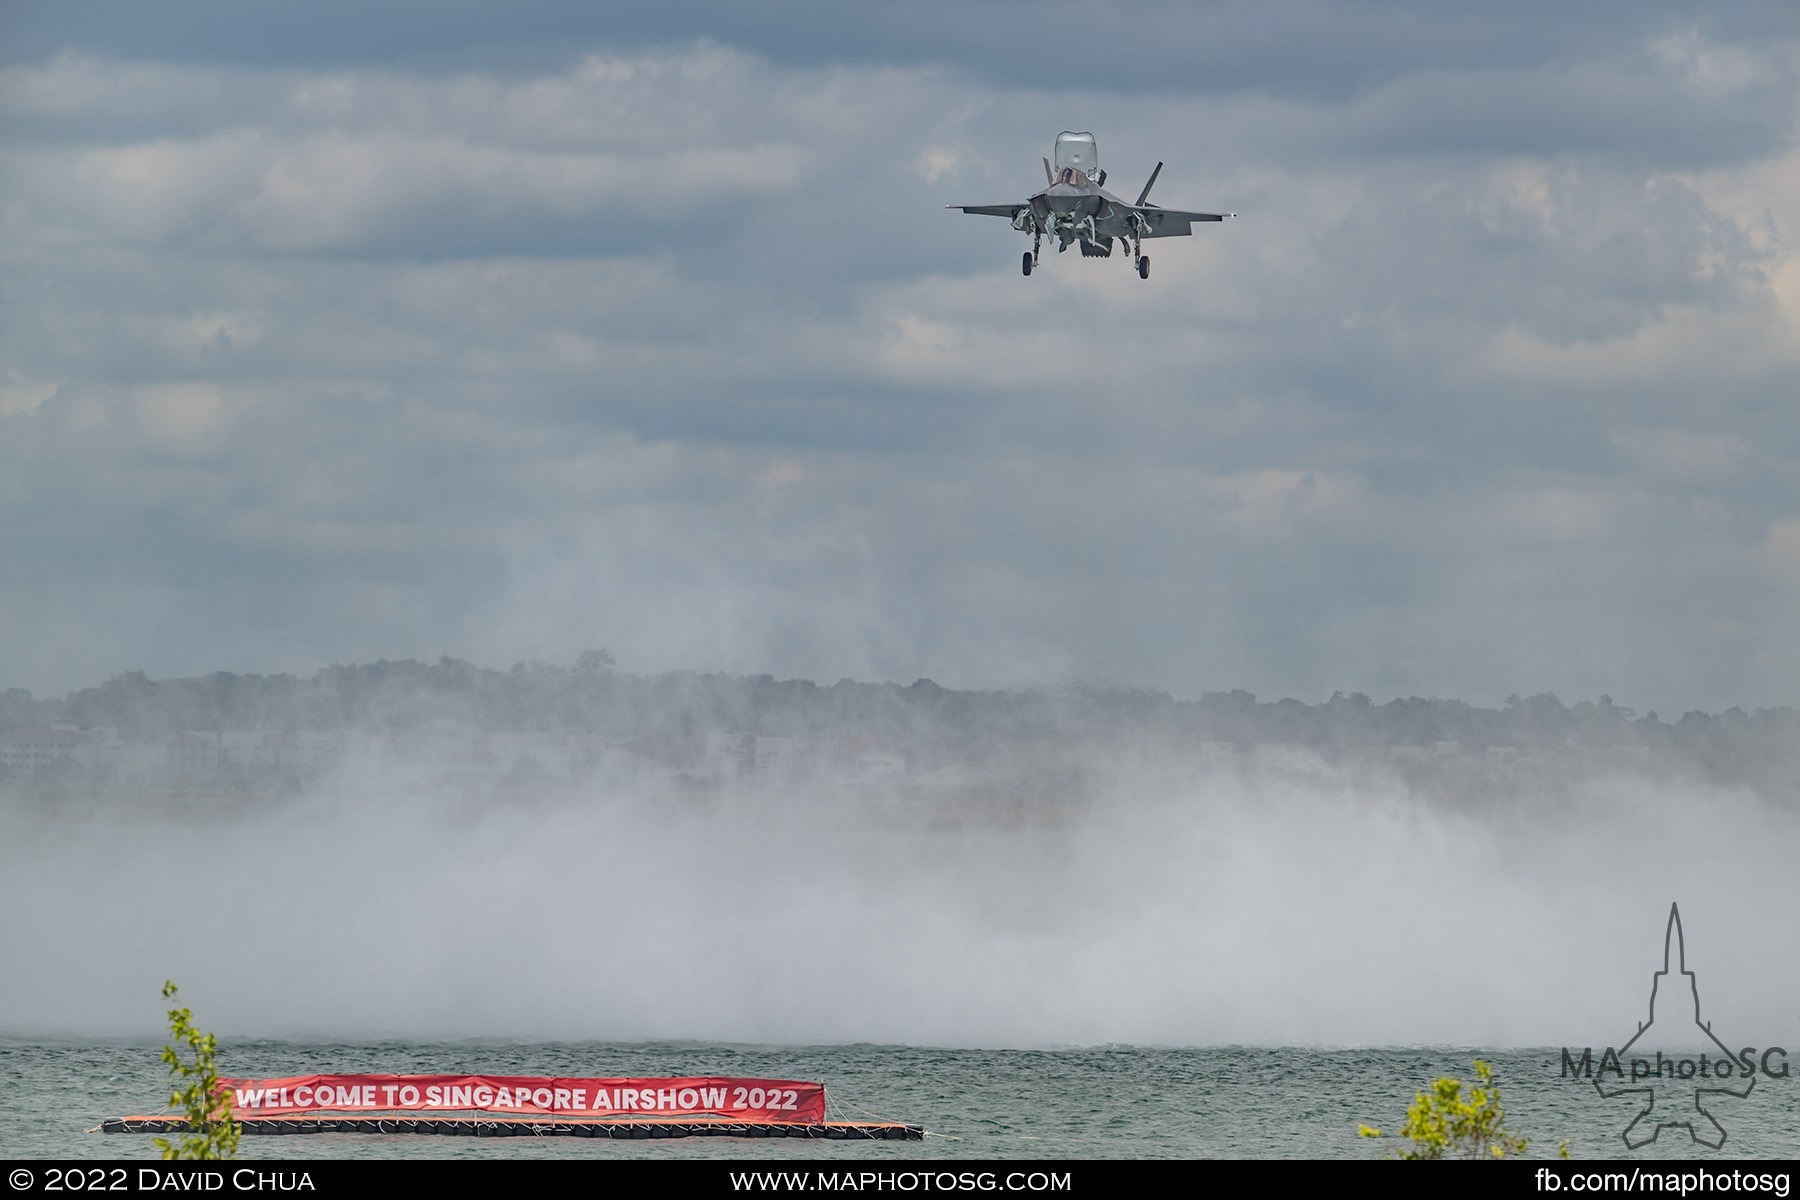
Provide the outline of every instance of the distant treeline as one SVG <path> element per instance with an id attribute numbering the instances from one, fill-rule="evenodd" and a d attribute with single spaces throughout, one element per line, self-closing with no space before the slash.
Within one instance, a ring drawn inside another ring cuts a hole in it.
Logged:
<path id="1" fill-rule="evenodd" d="M 1376 703 L 1361 693 L 1335 694 L 1326 702 L 1261 701 L 1245 690 L 1209 693 L 1196 700 L 1178 700 L 1158 691 L 1093 687 L 1006 691 L 952 691 L 923 678 L 910 684 L 813 681 L 681 672 L 637 676 L 616 671 L 607 652 L 589 650 L 567 667 L 532 661 L 501 671 L 446 657 L 430 664 L 412 660 L 329 666 L 308 677 L 227 673 L 159 681 L 134 671 L 60 698 L 36 698 L 21 688 L 0 692 L 0 733 L 59 725 L 116 729 L 125 737 L 168 731 L 478 728 L 495 732 L 582 731 L 625 737 L 745 732 L 770 736 L 875 736 L 967 749 L 1016 741 L 1298 744 L 1326 749 L 1377 746 L 1453 747 L 1460 754 L 1507 746 L 1523 750 L 1641 747 L 1721 770 L 1732 764 L 1800 772 L 1800 711 L 1790 708 L 1685 713 L 1672 721 L 1615 705 L 1608 696 L 1568 704 L 1549 693 L 1510 698 L 1497 709 L 1452 700 L 1409 698 Z"/>

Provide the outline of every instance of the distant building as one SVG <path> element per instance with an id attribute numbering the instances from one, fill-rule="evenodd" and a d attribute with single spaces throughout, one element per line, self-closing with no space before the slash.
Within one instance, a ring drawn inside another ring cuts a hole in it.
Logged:
<path id="1" fill-rule="evenodd" d="M 722 779 L 749 778 L 756 772 L 756 738 L 749 733 L 734 732 L 730 733 L 711 733 L 704 735 L 704 762 L 709 772 Z"/>
<path id="2" fill-rule="evenodd" d="M 71 726 L 58 727 L 23 730 L 0 733 L 0 765 L 16 776 L 32 777 L 44 770 L 65 763 L 90 762 L 106 747 L 116 743 L 116 730 L 86 730 Z"/>
<path id="3" fill-rule="evenodd" d="M 213 735 L 174 731 L 140 735 L 121 743 L 117 762 L 122 771 L 131 776 L 151 776 L 202 772 L 215 768 L 219 759 L 219 743 Z"/>
<path id="4" fill-rule="evenodd" d="M 759 777 L 764 779 L 791 776 L 799 771 L 803 757 L 801 746 L 795 738 L 786 736 L 757 736 L 753 742 L 753 771 Z"/>
<path id="5" fill-rule="evenodd" d="M 292 732 L 276 730 L 256 730 L 252 731 L 224 731 L 216 734 L 217 758 L 221 766 L 233 766 L 256 772 L 272 769 L 293 761 L 295 736 Z"/>

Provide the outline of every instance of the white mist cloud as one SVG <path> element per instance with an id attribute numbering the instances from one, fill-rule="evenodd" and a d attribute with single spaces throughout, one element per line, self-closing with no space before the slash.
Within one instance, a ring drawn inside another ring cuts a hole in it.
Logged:
<path id="1" fill-rule="evenodd" d="M 1134 756 L 1088 767 L 1101 782 L 1093 807 L 1062 824 L 1003 821 L 864 788 L 731 790 L 705 801 L 604 776 L 550 792 L 390 756 L 364 760 L 296 804 L 212 822 L 99 812 L 44 822 L 10 814 L 0 864 L 0 1026 L 12 1029 L 141 1032 L 156 1024 L 160 981 L 173 977 L 209 1025 L 230 1036 L 480 1036 L 1030 1046 L 1080 1044 L 1613 1044 L 1642 1020 L 1670 903 L 1679 902 L 1708 1017 L 1735 1038 L 1766 1045 L 1794 1035 L 1796 878 L 1787 861 L 1800 817 L 1759 796 L 1679 779 L 1538 770 L 1490 777 L 1486 788 L 1408 786 L 1398 774 L 1267 755 L 1234 765 Z"/>

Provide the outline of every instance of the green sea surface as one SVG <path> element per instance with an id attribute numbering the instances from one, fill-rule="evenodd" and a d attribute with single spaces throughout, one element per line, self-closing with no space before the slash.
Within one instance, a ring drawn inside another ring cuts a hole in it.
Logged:
<path id="1" fill-rule="evenodd" d="M 1529 1156 L 1553 1157 L 1564 1140 L 1576 1158 L 1729 1160 L 1800 1158 L 1800 1088 L 1792 1077 L 1760 1078 L 1748 1096 L 1704 1099 L 1728 1135 L 1718 1150 L 1700 1144 L 1682 1127 L 1666 1127 L 1647 1148 L 1630 1150 L 1620 1136 L 1644 1103 L 1641 1095 L 1602 1097 L 1592 1081 L 1567 1074 L 1560 1048 L 1488 1051 L 1477 1048 L 1156 1047 L 1121 1045 L 1051 1049 L 980 1049 L 874 1044 L 777 1046 L 666 1042 L 632 1044 L 510 1041 L 366 1042 L 220 1041 L 219 1064 L 226 1075 L 470 1073 L 599 1077 L 721 1075 L 816 1080 L 826 1084 L 830 1120 L 904 1122 L 925 1127 L 920 1141 L 831 1141 L 718 1137 L 642 1140 L 343 1134 L 244 1137 L 238 1149 L 242 1159 L 827 1159 L 837 1161 L 953 1159 L 1374 1159 L 1392 1153 L 1400 1143 L 1358 1137 L 1359 1123 L 1398 1131 L 1409 1103 L 1439 1075 L 1472 1080 L 1472 1059 L 1492 1062 L 1512 1130 L 1530 1139 Z M 146 1040 L 0 1037 L 0 1156 L 16 1159 L 155 1159 L 151 1135 L 99 1133 L 104 1118 L 164 1111 L 169 1092 L 159 1044 Z M 1679 1121 L 1682 1091 L 1664 1088 L 1655 1102 Z"/>

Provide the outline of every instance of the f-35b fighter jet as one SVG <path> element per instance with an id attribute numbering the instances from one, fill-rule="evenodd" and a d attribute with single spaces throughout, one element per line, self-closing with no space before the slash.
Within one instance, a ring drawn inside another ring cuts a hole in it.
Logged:
<path id="1" fill-rule="evenodd" d="M 1085 257 L 1110 257 L 1116 241 L 1128 252 L 1141 278 L 1148 278 L 1149 258 L 1140 250 L 1143 239 L 1190 235 L 1192 221 L 1221 221 L 1236 214 L 1203 213 L 1161 208 L 1146 201 L 1163 165 L 1159 161 L 1135 203 L 1128 203 L 1102 189 L 1107 173 L 1098 169 L 1096 140 L 1091 133 L 1064 131 L 1055 140 L 1055 167 L 1048 158 L 1043 161 L 1049 186 L 1022 202 L 1000 205 L 947 205 L 967 213 L 1007 217 L 1015 229 L 1033 235 L 1033 249 L 1023 255 L 1022 274 L 1029 276 L 1037 264 L 1044 237 L 1057 239 L 1059 253 L 1075 242 Z"/>

